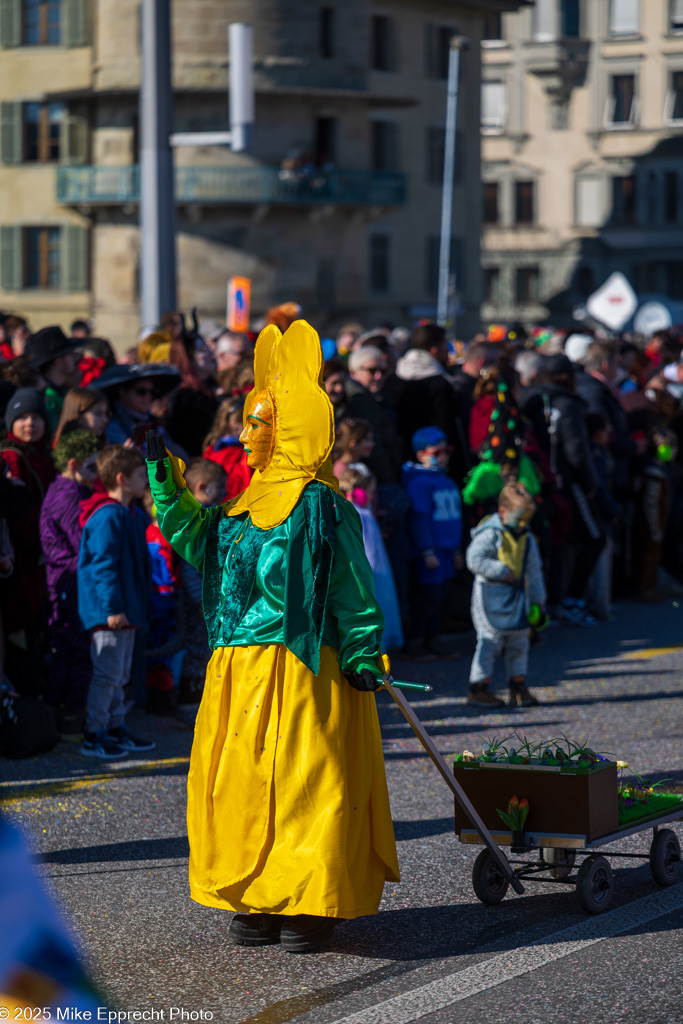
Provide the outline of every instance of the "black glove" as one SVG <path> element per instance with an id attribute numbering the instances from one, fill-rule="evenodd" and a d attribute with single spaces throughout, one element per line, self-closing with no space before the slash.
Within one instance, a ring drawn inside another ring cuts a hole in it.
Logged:
<path id="1" fill-rule="evenodd" d="M 147 457 L 148 461 L 157 461 L 156 480 L 161 483 L 165 482 L 167 475 L 167 469 L 165 464 L 165 460 L 167 456 L 165 443 L 161 434 L 152 428 L 146 433 L 147 453 Z"/>
<path id="2" fill-rule="evenodd" d="M 362 692 L 368 692 L 377 690 L 380 686 L 374 673 L 367 668 L 362 668 L 360 672 L 350 671 L 345 674 L 348 683 L 355 689 Z"/>

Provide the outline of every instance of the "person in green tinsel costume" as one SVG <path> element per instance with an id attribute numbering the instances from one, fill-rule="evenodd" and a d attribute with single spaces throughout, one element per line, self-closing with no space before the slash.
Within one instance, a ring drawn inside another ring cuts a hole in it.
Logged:
<path id="1" fill-rule="evenodd" d="M 484 369 L 475 389 L 470 432 L 470 442 L 480 461 L 468 474 L 463 489 L 463 500 L 479 517 L 497 512 L 497 500 L 502 488 L 509 482 L 520 481 L 534 498 L 540 495 L 542 484 L 542 476 L 532 459 L 525 452 L 526 423 L 521 415 L 514 396 L 515 378 L 512 372 L 498 364 Z"/>

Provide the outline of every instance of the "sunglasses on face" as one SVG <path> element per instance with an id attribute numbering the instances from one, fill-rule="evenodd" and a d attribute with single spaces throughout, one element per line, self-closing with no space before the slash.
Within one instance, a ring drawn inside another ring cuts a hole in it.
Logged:
<path id="1" fill-rule="evenodd" d="M 154 388 L 139 387 L 134 389 L 134 394 L 139 396 L 143 396 L 147 395 L 152 396 L 154 395 Z"/>
<path id="2" fill-rule="evenodd" d="M 367 372 L 374 376 L 380 376 L 384 374 L 384 368 L 376 366 L 366 366 L 362 368 Z"/>

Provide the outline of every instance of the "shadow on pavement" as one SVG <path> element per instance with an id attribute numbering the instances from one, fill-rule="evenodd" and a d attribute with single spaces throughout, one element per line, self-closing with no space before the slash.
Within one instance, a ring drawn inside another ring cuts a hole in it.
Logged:
<path id="1" fill-rule="evenodd" d="M 186 836 L 159 839 L 149 839 L 56 850 L 37 855 L 36 860 L 44 864 L 75 864 L 158 860 L 165 859 L 187 859 L 189 855 L 189 844 Z"/>

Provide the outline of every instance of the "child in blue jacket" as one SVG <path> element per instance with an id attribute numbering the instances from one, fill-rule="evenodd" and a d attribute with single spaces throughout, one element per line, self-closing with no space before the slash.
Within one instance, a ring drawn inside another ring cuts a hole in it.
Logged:
<path id="1" fill-rule="evenodd" d="M 439 634 L 444 600 L 448 583 L 462 566 L 462 504 L 460 492 L 455 484 L 445 473 L 450 454 L 446 436 L 439 427 L 429 426 L 417 430 L 411 440 L 418 461 L 404 463 L 402 482 L 411 500 L 412 506 L 408 514 L 415 582 L 412 595 L 409 637 L 403 652 L 405 656 L 421 660 L 431 660 L 444 654 L 434 642 Z"/>
<path id="2" fill-rule="evenodd" d="M 154 749 L 155 743 L 132 737 L 125 726 L 124 688 L 130 677 L 136 630 L 147 628 L 151 573 L 151 564 L 145 537 L 147 515 L 133 503 L 143 495 L 147 485 L 147 474 L 144 460 L 137 450 L 118 445 L 108 445 L 95 461 L 102 487 L 81 504 L 82 533 L 78 569 L 78 594 L 79 614 L 84 628 L 91 631 L 91 655 L 93 671 L 87 702 L 85 739 L 80 751 L 83 755 L 107 759 L 123 757 L 128 753 Z"/>

